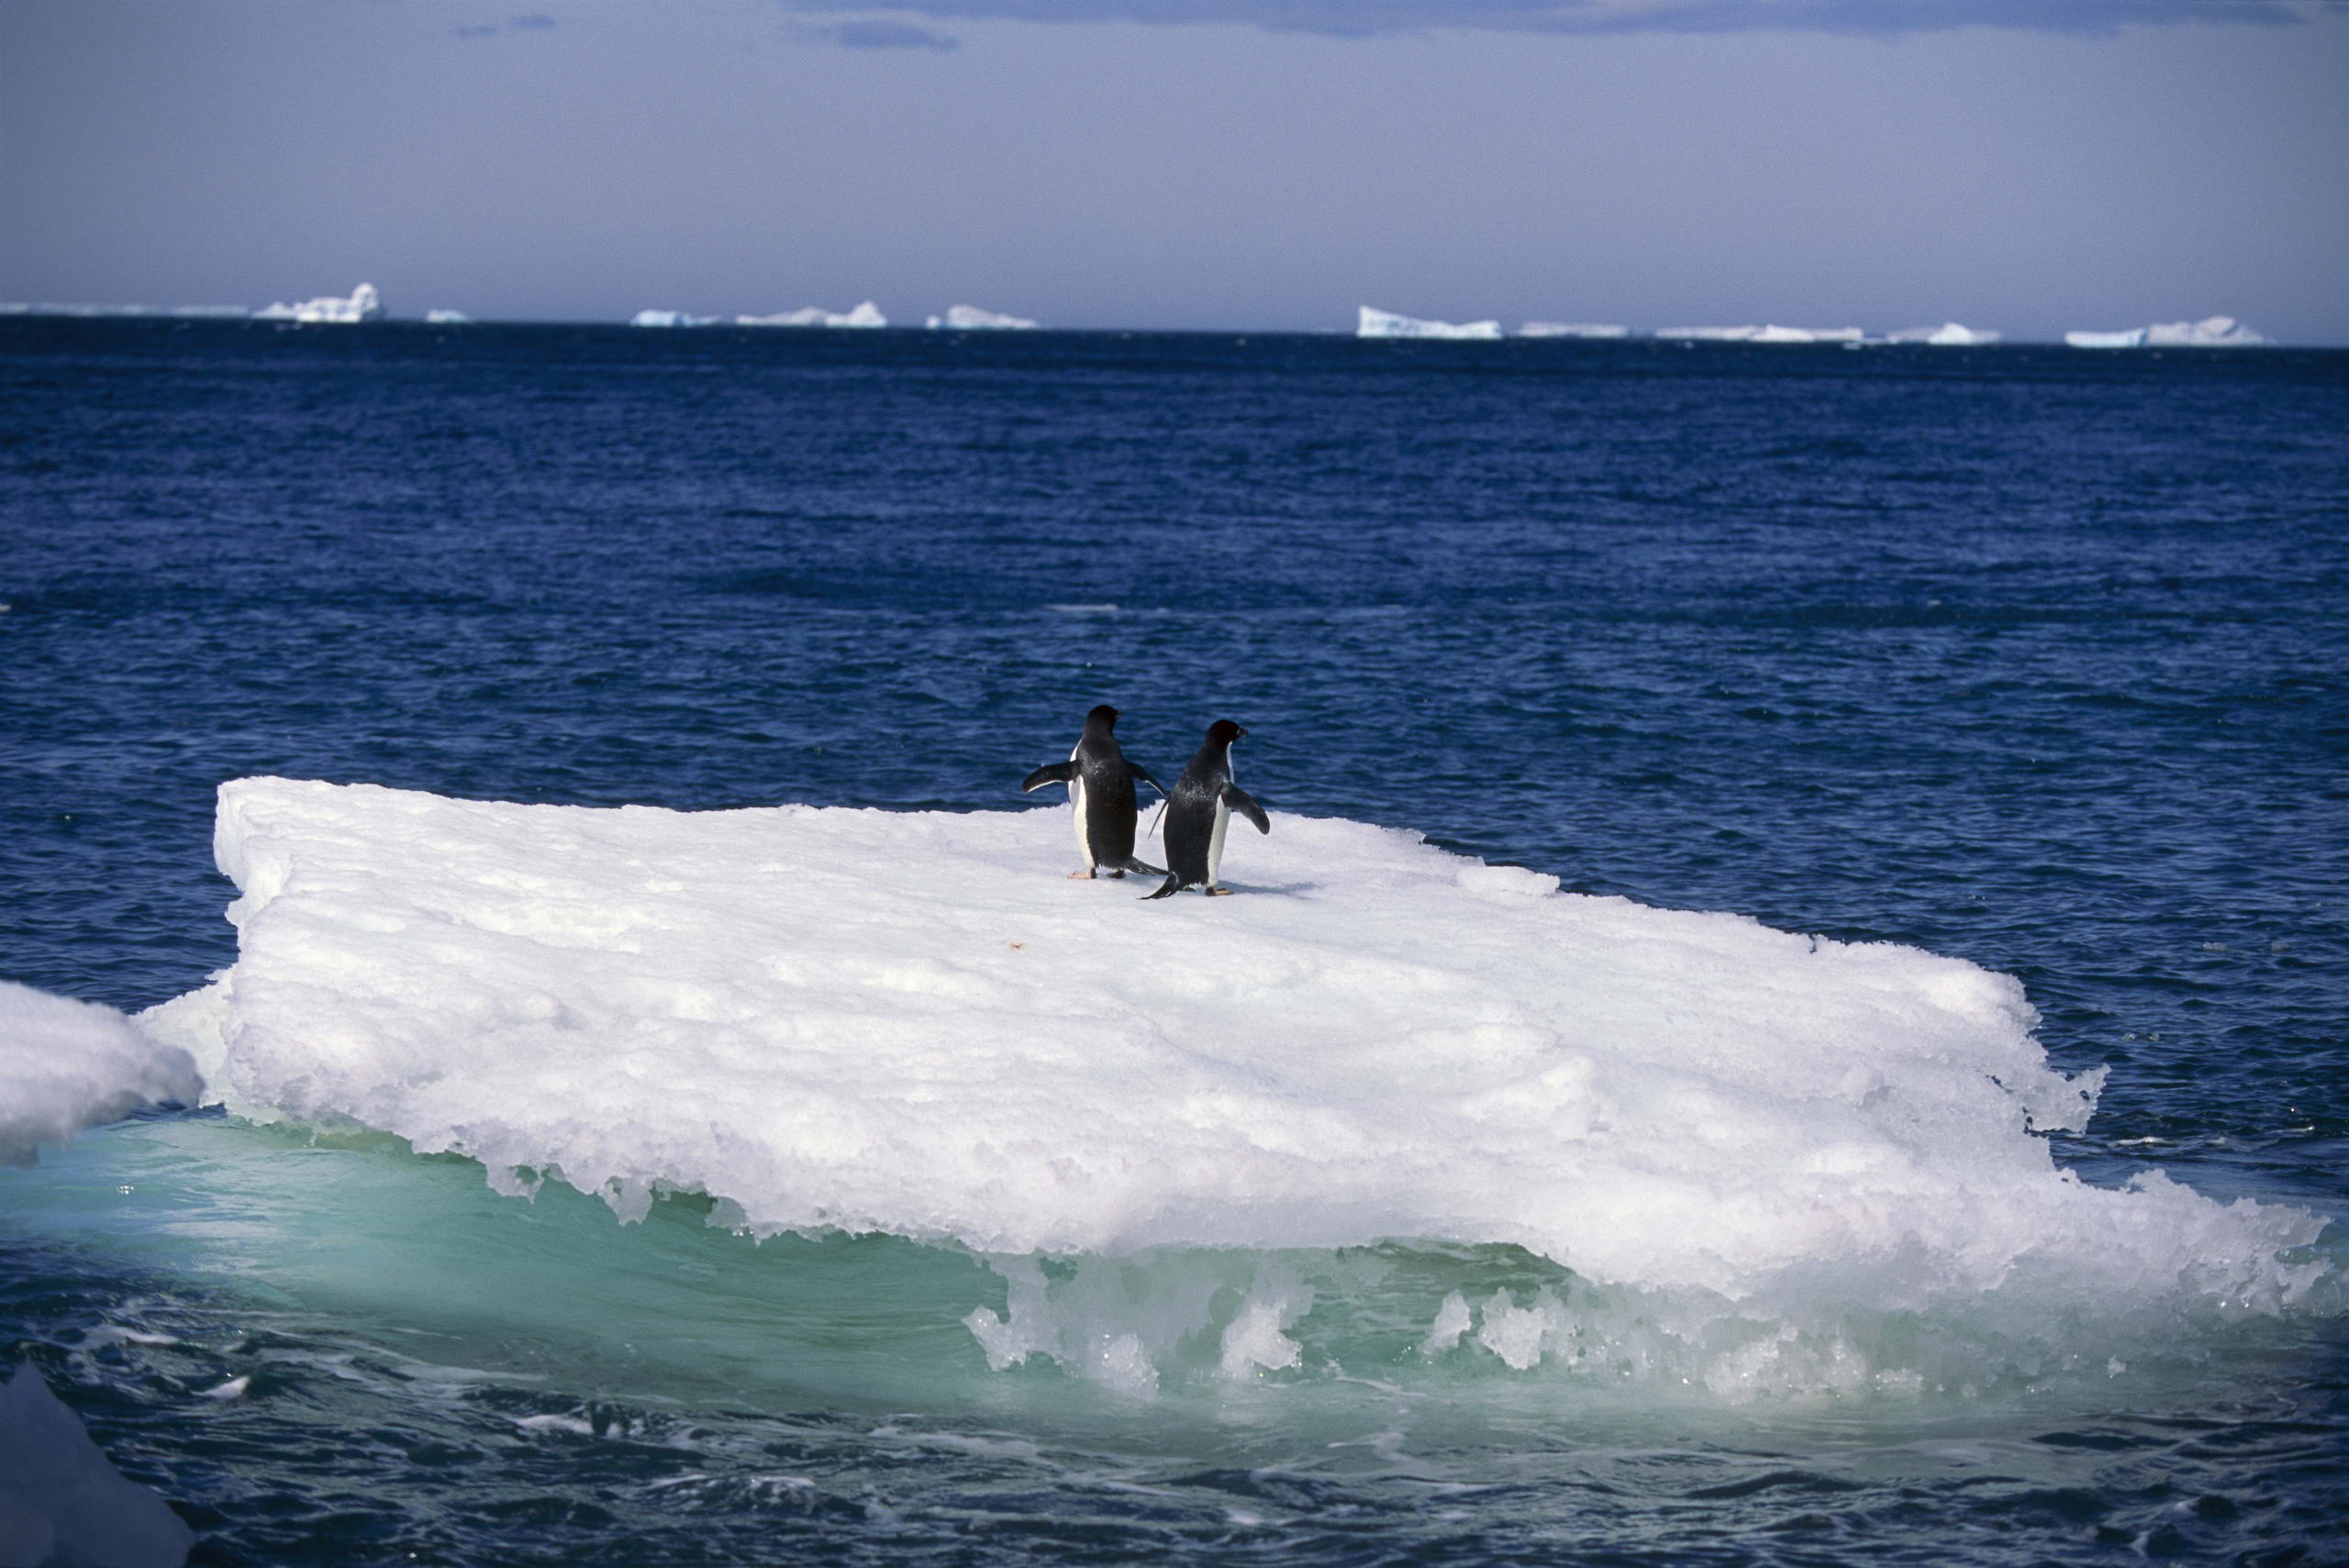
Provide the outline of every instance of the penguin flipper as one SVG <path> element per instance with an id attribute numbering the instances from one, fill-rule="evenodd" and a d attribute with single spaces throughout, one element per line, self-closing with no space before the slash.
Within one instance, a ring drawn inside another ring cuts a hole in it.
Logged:
<path id="1" fill-rule="evenodd" d="M 1073 761 L 1066 761 L 1037 769 L 1023 780 L 1020 788 L 1023 793 L 1029 793 L 1053 784 L 1070 784 L 1074 780 L 1075 764 Z"/>
<path id="2" fill-rule="evenodd" d="M 1227 784 L 1223 787 L 1222 800 L 1234 814 L 1244 817 L 1253 824 L 1261 834 L 1269 834 L 1270 827 L 1268 818 L 1263 807 L 1252 797 L 1235 784 Z"/>
<path id="3" fill-rule="evenodd" d="M 1128 762 L 1129 770 L 1132 776 L 1149 784 L 1163 796 L 1167 796 L 1171 793 L 1145 768 L 1129 759 Z"/>
<path id="4" fill-rule="evenodd" d="M 1168 897 L 1181 890 L 1181 880 L 1178 875 L 1169 874 L 1166 881 L 1157 891 L 1144 896 L 1144 901 L 1159 899 Z"/>
<path id="5" fill-rule="evenodd" d="M 1119 864 L 1122 869 L 1147 875 L 1168 875 L 1167 869 L 1152 865 L 1136 856 L 1128 855 Z"/>

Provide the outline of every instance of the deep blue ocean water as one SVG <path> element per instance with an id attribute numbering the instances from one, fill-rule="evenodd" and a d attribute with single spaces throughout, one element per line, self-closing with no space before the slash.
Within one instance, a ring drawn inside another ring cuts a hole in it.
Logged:
<path id="1" fill-rule="evenodd" d="M 1096 700 L 1125 707 L 1127 748 L 1169 777 L 1208 717 L 1247 724 L 1251 790 L 1279 807 L 1419 828 L 1439 843 L 1662 906 L 1737 910 L 1788 929 L 1918 945 L 2021 977 L 2057 1066 L 2112 1068 L 2098 1116 L 2057 1156 L 2099 1184 L 2154 1166 L 2204 1192 L 2349 1213 L 2349 352 L 1374 342 L 1296 337 L 383 327 L 11 320 L 0 339 L 0 976 L 133 1010 L 191 990 L 235 957 L 208 843 L 216 784 L 264 773 L 545 803 L 1001 808 Z M 2349 1323 L 2322 1313 L 2182 1341 L 2161 1371 L 2088 1381 L 2007 1369 L 1978 1391 L 1906 1404 L 1740 1406 L 1499 1378 L 1200 1394 L 1136 1412 L 1041 1366 L 989 1374 L 957 1319 L 987 1286 L 969 1260 L 881 1237 L 743 1243 L 673 1203 L 625 1231 L 592 1201 L 550 1192 L 519 1219 L 467 1163 L 189 1113 L 135 1119 L 0 1176 L 0 1362 L 31 1356 L 113 1457 L 205 1532 L 196 1562 L 2043 1562 L 2349 1561 Z M 1300 1260 L 1372 1320 L 1390 1274 L 1535 1277 L 1499 1248 L 1435 1264 L 1419 1253 Z"/>

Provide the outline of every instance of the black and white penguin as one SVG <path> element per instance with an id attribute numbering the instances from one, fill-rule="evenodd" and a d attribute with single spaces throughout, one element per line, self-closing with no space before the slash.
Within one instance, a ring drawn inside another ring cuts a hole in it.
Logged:
<path id="1" fill-rule="evenodd" d="M 1167 802 L 1163 835 L 1171 873 L 1163 885 L 1146 898 L 1162 898 L 1194 885 L 1211 896 L 1230 892 L 1217 884 L 1229 820 L 1235 812 L 1251 820 L 1261 833 L 1269 833 L 1269 820 L 1261 806 L 1233 783 L 1230 753 L 1232 743 L 1249 732 L 1227 718 L 1211 725 L 1202 746 L 1187 765 Z"/>
<path id="2" fill-rule="evenodd" d="M 1136 778 L 1147 783 L 1163 796 L 1168 792 L 1147 770 L 1125 757 L 1112 732 L 1120 711 L 1106 704 L 1090 709 L 1082 736 L 1067 762 L 1039 768 L 1021 783 L 1023 793 L 1058 783 L 1068 785 L 1076 836 L 1085 869 L 1071 873 L 1072 878 L 1091 879 L 1106 867 L 1112 877 L 1121 877 L 1129 871 L 1159 876 L 1164 870 L 1139 860 L 1134 853 L 1137 820 Z"/>

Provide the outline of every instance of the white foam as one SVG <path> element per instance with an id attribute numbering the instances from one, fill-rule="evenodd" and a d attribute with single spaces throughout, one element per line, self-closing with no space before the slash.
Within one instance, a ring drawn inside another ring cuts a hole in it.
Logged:
<path id="1" fill-rule="evenodd" d="M 1408 317 L 1365 306 L 1358 306 L 1357 337 L 1367 339 L 1426 339 L 1485 340 L 1500 339 L 1503 335 L 1497 320 L 1483 320 L 1462 324 Z"/>
<path id="2" fill-rule="evenodd" d="M 90 1568 L 174 1568 L 184 1562 L 195 1534 L 156 1493 L 124 1477 L 109 1462 L 72 1411 L 60 1402 L 28 1362 L 0 1387 L 0 1562 L 17 1564 L 72 1563 Z"/>
<path id="3" fill-rule="evenodd" d="M 0 1163 L 28 1163 L 41 1145 L 61 1143 L 84 1128 L 118 1118 L 143 1106 L 162 1101 L 196 1102 L 203 1085 L 187 1051 L 155 1041 L 113 1008 L 45 993 L 16 983 L 0 980 Z"/>
<path id="4" fill-rule="evenodd" d="M 997 1254 L 1135 1254 L 1163 1247 L 1326 1249 L 1388 1239 L 1521 1245 L 1595 1282 L 1760 1300 L 1831 1274 L 1840 1292 L 1894 1311 L 1983 1295 L 2027 1274 L 2075 1303 L 2191 1298 L 2275 1311 L 2299 1300 L 2329 1265 L 2290 1257 L 2322 1224 L 2298 1208 L 2209 1200 L 2156 1174 L 2111 1191 L 2057 1169 L 2038 1129 L 2083 1125 L 2103 1073 L 2069 1078 L 2048 1066 L 2015 981 L 1905 947 L 1820 941 L 1733 917 L 1562 894 L 1541 873 L 1464 861 L 1399 831 L 1289 815 L 1235 846 L 1228 874 L 1241 896 L 1140 902 L 1130 882 L 1069 882 L 1058 810 L 965 814 L 779 808 L 694 814 L 469 803 L 382 788 L 256 779 L 222 786 L 215 851 L 239 887 L 239 962 L 212 985 L 141 1017 L 158 1039 L 187 1046 L 233 1106 L 378 1129 L 478 1159 L 512 1192 L 551 1173 L 635 1217 L 666 1188 L 718 1195 L 748 1230 L 883 1230 Z M 1017 1263 L 1007 1317 L 973 1327 L 1000 1365 L 1038 1351 L 1130 1385 L 1160 1333 L 1130 1315 L 1089 1345 L 1070 1327 L 1108 1320 L 1038 1280 L 1024 1311 Z M 1521 1355 L 1525 1329 L 1487 1307 L 1492 1335 Z M 1166 1306 L 1170 1337 L 1207 1318 L 1189 1300 Z"/>

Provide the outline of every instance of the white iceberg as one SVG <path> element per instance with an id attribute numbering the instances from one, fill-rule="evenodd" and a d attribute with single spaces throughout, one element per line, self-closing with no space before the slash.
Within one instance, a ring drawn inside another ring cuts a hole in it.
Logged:
<path id="1" fill-rule="evenodd" d="M 1956 322 L 1947 322 L 1939 327 L 1920 327 L 1891 333 L 1887 340 L 1895 343 L 1919 343 L 1940 346 L 1976 346 L 1997 343 L 2002 337 L 1999 331 L 1969 328 Z"/>
<path id="2" fill-rule="evenodd" d="M 105 1006 L 52 995 L 13 982 L 0 981 L 0 1163 L 28 1163 L 40 1146 L 65 1142 L 84 1128 L 118 1118 L 146 1105 L 167 1101 L 195 1104 L 204 1087 L 188 1053 L 178 1047 L 160 1044 L 134 1029 L 123 1015 Z"/>
<path id="3" fill-rule="evenodd" d="M 1039 329 L 1041 324 L 1034 320 L 990 311 L 966 305 L 956 305 L 949 307 L 943 317 L 932 315 L 927 318 L 926 327 L 935 329 Z"/>
<path id="4" fill-rule="evenodd" d="M 89 317 L 155 317 L 197 318 L 248 318 L 253 314 L 248 306 L 189 305 L 164 306 L 138 304 L 72 304 L 43 302 L 0 302 L 0 316 L 58 316 Z"/>
<path id="5" fill-rule="evenodd" d="M 0 1388 L 0 1563 L 37 1568 L 50 1564 L 77 1568 L 178 1568 L 195 1541 L 195 1533 L 155 1492 L 121 1475 L 93 1440 L 78 1418 L 53 1395 L 38 1371 L 26 1361 Z"/>
<path id="6" fill-rule="evenodd" d="M 2146 328 L 2117 331 L 2070 330 L 2064 333 L 2064 340 L 2068 346 L 2084 349 L 2132 349 L 2144 346 L 2148 332 Z"/>
<path id="7" fill-rule="evenodd" d="M 1357 337 L 1367 339 L 1499 339 L 1503 334 L 1497 320 L 1483 320 L 1462 324 L 1411 317 L 1365 306 L 1358 306 Z"/>
<path id="8" fill-rule="evenodd" d="M 641 328 L 685 328 L 716 325 L 722 319 L 716 316 L 697 316 L 678 310 L 650 308 L 639 311 L 630 320 L 629 325 Z"/>
<path id="9" fill-rule="evenodd" d="M 2270 340 L 2231 317 L 2216 316 L 2195 322 L 2179 322 L 2154 325 L 2145 328 L 2144 346 L 2169 347 L 2244 347 L 2265 345 Z"/>
<path id="10" fill-rule="evenodd" d="M 238 888 L 239 961 L 210 985 L 140 1016 L 156 1039 L 188 1047 L 233 1110 L 395 1132 L 422 1151 L 460 1151 L 516 1195 L 556 1176 L 639 1219 L 662 1190 L 703 1191 L 741 1229 L 880 1231 L 992 1253 L 1129 1255 L 1156 1248 L 1332 1248 L 1387 1240 L 1520 1245 L 1598 1282 L 1735 1301 L 1820 1286 L 1887 1313 L 1976 1299 L 2029 1279 L 2071 1311 L 2165 1303 L 2279 1311 L 2304 1298 L 2330 1266 L 2293 1256 L 2323 1225 L 2299 1208 L 2212 1201 L 2153 1173 L 2124 1189 L 2090 1187 L 2056 1165 L 2040 1131 L 2084 1124 L 2103 1075 L 2051 1069 L 2016 981 L 1911 949 L 1793 936 L 1746 919 L 1559 893 L 1555 877 L 1447 854 L 1402 831 L 1276 812 L 1271 835 L 1233 844 L 1224 872 L 1240 896 L 1143 902 L 1133 881 L 1069 881 L 1063 812 L 907 813 L 796 806 L 698 813 L 484 804 L 369 786 L 248 778 L 221 786 L 215 854 Z M 992 1359 L 1025 1353 L 1016 1290 L 1013 1318 L 974 1315 Z"/>
<path id="11" fill-rule="evenodd" d="M 474 318 L 462 311 L 448 308 L 433 308 L 427 311 L 425 318 L 428 324 L 441 325 L 466 325 L 473 323 Z"/>
<path id="12" fill-rule="evenodd" d="M 868 300 L 845 312 L 830 312 L 816 306 L 763 316 L 736 316 L 735 322 L 739 326 L 788 328 L 885 328 L 889 324 L 874 302 Z"/>
<path id="13" fill-rule="evenodd" d="M 1717 341 L 1749 341 L 1761 333 L 1762 328 L 1748 325 L 1734 327 L 1675 327 L 1658 329 L 1654 334 L 1655 338 L 1666 339 Z"/>
<path id="14" fill-rule="evenodd" d="M 1629 328 L 1619 325 L 1528 321 L 1521 324 L 1516 335 L 1528 338 L 1620 339 L 1629 337 Z"/>
<path id="15" fill-rule="evenodd" d="M 361 324 L 381 320 L 384 314 L 377 290 L 372 284 L 361 283 L 351 296 L 324 296 L 296 303 L 278 302 L 252 313 L 255 320 L 279 320 L 307 324 Z"/>

